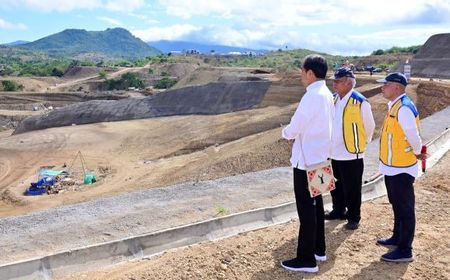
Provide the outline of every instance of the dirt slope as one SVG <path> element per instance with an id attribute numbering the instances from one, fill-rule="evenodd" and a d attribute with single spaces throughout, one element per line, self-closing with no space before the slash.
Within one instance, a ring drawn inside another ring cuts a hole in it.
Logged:
<path id="1" fill-rule="evenodd" d="M 0 203 L 0 215 L 5 216 L 14 213 L 24 213 L 68 203 L 73 203 L 107 195 L 131 191 L 135 189 L 162 186 L 184 181 L 212 179 L 231 174 L 287 165 L 288 147 L 278 143 L 280 132 L 280 124 L 288 121 L 295 106 L 287 108 L 270 108 L 245 111 L 214 116 L 184 116 L 122 122 L 117 122 L 49 129 L 4 138 L 0 138 L 0 193 L 4 194 Z M 106 170 L 106 178 L 82 191 L 53 196 L 25 197 L 22 194 L 29 182 L 36 179 L 36 172 L 40 166 L 54 166 L 59 169 L 65 163 L 70 164 L 78 150 L 82 151 L 90 168 L 101 174 L 100 170 Z M 261 136 L 256 133 L 268 131 Z"/>
<path id="2" fill-rule="evenodd" d="M 449 47 L 450 43 L 450 33 L 446 33 L 442 34 L 437 34 L 430 37 L 420 49 L 411 61 L 411 67 L 412 75 L 423 77 L 446 78 L 450 78 L 450 51 Z"/>
<path id="3" fill-rule="evenodd" d="M 273 106 L 214 116 L 180 116 L 130 121 L 104 123 L 56 128 L 10 136 L 11 131 L 0 132 L 0 216 L 14 215 L 102 197 L 144 188 L 158 187 L 186 181 L 204 180 L 281 166 L 288 166 L 289 148 L 285 142 L 280 140 L 281 125 L 288 123 L 297 105 L 296 103 L 283 107 Z M 21 195 L 31 181 L 35 181 L 38 168 L 44 166 L 62 167 L 64 163 L 70 164 L 78 151 L 82 151 L 86 159 L 88 167 L 97 173 L 101 180 L 97 183 L 78 191 L 72 191 L 59 195 L 27 197 Z M 415 85 L 411 85 L 408 90 L 421 111 L 429 113 L 443 107 L 448 100 L 450 84 L 442 82 L 435 88 L 431 82 L 416 92 Z M 386 112 L 386 101 L 379 95 L 374 95 L 370 100 L 376 121 L 378 130 Z M 427 96 L 421 99 L 422 94 Z"/>

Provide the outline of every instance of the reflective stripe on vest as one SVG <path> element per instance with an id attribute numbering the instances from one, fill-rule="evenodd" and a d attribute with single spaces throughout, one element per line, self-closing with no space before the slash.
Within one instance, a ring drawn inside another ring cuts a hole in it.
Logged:
<path id="1" fill-rule="evenodd" d="M 380 139 L 380 152 L 379 157 L 381 162 L 387 166 L 396 167 L 409 167 L 416 164 L 417 160 L 412 148 L 407 140 L 406 136 L 398 121 L 398 113 L 401 107 L 405 106 L 411 110 L 414 114 L 417 126 L 419 129 L 419 116 L 415 106 L 409 97 L 403 96 L 392 106 L 385 118 L 382 129 Z"/>
<path id="2" fill-rule="evenodd" d="M 362 102 L 367 101 L 365 97 L 359 93 L 355 91 L 353 91 L 344 109 L 342 122 L 343 126 L 343 135 L 344 143 L 346 148 L 349 153 L 356 154 L 363 153 L 366 148 L 366 135 L 361 114 L 361 106 Z"/>

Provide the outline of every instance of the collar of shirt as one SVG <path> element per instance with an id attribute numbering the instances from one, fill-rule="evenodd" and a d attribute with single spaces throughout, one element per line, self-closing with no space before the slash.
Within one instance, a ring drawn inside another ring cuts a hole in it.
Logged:
<path id="1" fill-rule="evenodd" d="M 338 102 L 342 102 L 346 103 L 351 95 L 352 91 L 353 93 L 353 88 L 341 99 L 338 93 L 335 94 L 338 94 Z"/>
<path id="2" fill-rule="evenodd" d="M 325 80 L 317 80 L 306 87 L 306 91 L 308 92 L 313 91 L 313 90 L 323 86 L 325 85 Z"/>
<path id="3" fill-rule="evenodd" d="M 389 111 L 394 103 L 402 97 L 406 95 L 406 93 L 404 93 L 402 94 L 395 99 L 396 100 L 390 101 L 389 100 L 388 105 Z"/>

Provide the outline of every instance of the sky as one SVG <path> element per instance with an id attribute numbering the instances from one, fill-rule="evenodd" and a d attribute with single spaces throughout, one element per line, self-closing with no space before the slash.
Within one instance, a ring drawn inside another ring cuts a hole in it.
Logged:
<path id="1" fill-rule="evenodd" d="M 168 0 L 164 1 L 122 0 L 0 0 L 0 44 L 20 40 L 33 41 L 69 28 L 93 31 L 101 31 L 110 28 L 121 27 L 127 29 L 135 36 L 145 41 L 178 40 L 243 47 L 255 49 L 286 49 L 304 48 L 331 54 L 352 55 L 366 55 L 377 49 L 386 49 L 396 45 L 402 47 L 423 44 L 433 34 L 450 33 L 450 0 L 379 0 L 375 1 L 353 0 L 320 0 L 314 1 L 292 0 Z"/>

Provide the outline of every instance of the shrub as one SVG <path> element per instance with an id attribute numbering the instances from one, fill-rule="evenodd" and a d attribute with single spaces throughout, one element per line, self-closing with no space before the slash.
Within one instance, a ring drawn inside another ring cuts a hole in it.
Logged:
<path id="1" fill-rule="evenodd" d="M 371 54 L 374 55 L 383 55 L 384 53 L 385 52 L 381 49 L 379 49 L 375 51 Z"/>
<path id="2" fill-rule="evenodd" d="M 107 77 L 107 73 L 105 71 L 101 71 L 99 72 L 99 76 L 101 79 L 105 79 L 106 81 Z"/>
<path id="3" fill-rule="evenodd" d="M 19 91 L 23 90 L 23 85 L 22 85 L 10 80 L 2 80 L 1 83 L 0 90 L 5 91 Z"/>
<path id="4" fill-rule="evenodd" d="M 155 83 L 154 88 L 161 89 L 167 89 L 171 87 L 177 83 L 177 80 L 171 79 L 167 77 L 165 77 Z"/>
<path id="5" fill-rule="evenodd" d="M 140 80 L 137 73 L 124 73 L 119 80 L 106 80 L 105 82 L 107 90 L 112 90 L 116 89 L 121 90 L 129 88 L 127 87 L 144 88 L 145 86 L 144 81 Z"/>
<path id="6" fill-rule="evenodd" d="M 53 76 L 62 77 L 64 74 L 65 73 L 61 70 L 57 68 L 53 68 L 51 72 L 51 76 Z"/>

